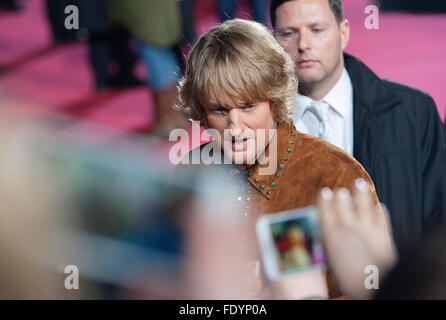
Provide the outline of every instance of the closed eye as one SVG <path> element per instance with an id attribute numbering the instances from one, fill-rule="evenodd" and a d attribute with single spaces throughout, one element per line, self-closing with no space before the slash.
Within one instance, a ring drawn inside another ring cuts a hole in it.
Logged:
<path id="1" fill-rule="evenodd" d="M 250 105 L 246 105 L 243 109 L 246 111 L 251 111 L 255 109 L 256 105 L 257 104 L 248 104 Z"/>
<path id="2" fill-rule="evenodd" d="M 280 32 L 279 35 L 281 38 L 293 38 L 296 34 L 297 36 L 297 32 L 292 30 L 288 30 L 286 31 Z"/>
<path id="3" fill-rule="evenodd" d="M 217 107 L 219 108 L 214 108 L 212 111 L 213 113 L 221 115 L 225 114 L 229 111 L 227 109 L 222 107 Z"/>

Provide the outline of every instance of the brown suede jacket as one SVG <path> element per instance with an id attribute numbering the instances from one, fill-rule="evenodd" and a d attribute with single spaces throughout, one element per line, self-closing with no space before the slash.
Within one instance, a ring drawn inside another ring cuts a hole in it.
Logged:
<path id="1" fill-rule="evenodd" d="M 376 204 L 378 201 L 373 182 L 359 162 L 342 150 L 322 140 L 309 135 L 298 132 L 291 122 L 277 126 L 277 161 L 271 174 L 261 174 L 260 170 L 268 167 L 269 163 L 262 165 L 257 162 L 248 168 L 242 168 L 233 164 L 219 165 L 219 170 L 225 171 L 228 177 L 232 182 L 237 184 L 238 193 L 234 195 L 241 219 L 245 219 L 249 230 L 255 236 L 255 222 L 260 215 L 275 213 L 287 210 L 314 205 L 322 188 L 328 187 L 334 190 L 344 187 L 352 192 L 355 180 L 361 178 L 368 182 L 373 193 Z M 339 293 L 336 289 L 332 278 L 328 275 L 327 280 L 330 298 L 338 297 Z M 269 153 L 270 145 L 264 154 L 271 160 L 274 155 Z M 191 164 L 192 158 L 191 151 L 188 156 Z M 186 169 L 189 165 L 182 165 L 182 170 Z"/>

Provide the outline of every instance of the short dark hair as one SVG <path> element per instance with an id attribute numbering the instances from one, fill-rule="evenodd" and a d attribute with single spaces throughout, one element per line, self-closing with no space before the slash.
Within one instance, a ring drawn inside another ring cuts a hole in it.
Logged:
<path id="1" fill-rule="evenodd" d="M 328 0 L 331 10 L 333 13 L 335 17 L 337 22 L 340 23 L 344 20 L 344 14 L 343 9 L 342 0 Z M 270 13 L 271 21 L 273 28 L 275 28 L 276 18 L 276 9 L 284 3 L 293 0 L 272 0 L 271 2 L 270 9 Z"/>

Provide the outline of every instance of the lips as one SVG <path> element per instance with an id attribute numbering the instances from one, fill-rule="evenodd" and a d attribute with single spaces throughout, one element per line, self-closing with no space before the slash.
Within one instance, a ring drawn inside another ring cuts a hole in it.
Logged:
<path id="1" fill-rule="evenodd" d="M 299 60 L 297 64 L 299 65 L 297 66 L 303 67 L 307 67 L 311 66 L 317 62 L 316 60 L 310 59 L 302 59 L 300 60 Z"/>
<path id="2" fill-rule="evenodd" d="M 235 151 L 244 151 L 246 150 L 248 138 L 240 138 L 232 137 L 232 149 Z"/>

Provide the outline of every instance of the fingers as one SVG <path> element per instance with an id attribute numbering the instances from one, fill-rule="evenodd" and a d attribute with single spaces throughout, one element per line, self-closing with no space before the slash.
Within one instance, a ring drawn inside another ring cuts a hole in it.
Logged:
<path id="1" fill-rule="evenodd" d="M 380 204 L 377 204 L 375 209 L 377 213 L 377 220 L 379 224 L 385 226 L 387 230 L 391 233 L 391 225 L 390 216 L 387 207 L 382 203 L 378 203 Z"/>
<path id="2" fill-rule="evenodd" d="M 348 189 L 344 188 L 340 188 L 336 193 L 334 201 L 334 207 L 337 212 L 337 218 L 339 222 L 346 226 L 354 225 L 356 219 L 356 215 L 354 211 L 353 202 Z"/>
<path id="3" fill-rule="evenodd" d="M 321 191 L 318 201 L 318 205 L 320 210 L 320 214 L 321 226 L 323 228 L 330 226 L 334 224 L 336 220 L 336 212 L 334 212 L 333 207 L 333 197 L 334 199 L 333 193 L 330 188 L 323 188 Z"/>
<path id="4" fill-rule="evenodd" d="M 356 207 L 356 211 L 358 218 L 363 219 L 367 222 L 378 221 L 379 214 L 378 216 L 375 206 L 373 202 L 372 197 L 368 183 L 363 179 L 360 178 L 355 181 L 355 186 L 353 194 L 354 194 L 354 198 Z"/>
<path id="5" fill-rule="evenodd" d="M 390 216 L 389 212 L 387 208 L 383 203 L 379 203 L 376 207 L 377 214 L 378 218 L 378 223 L 381 227 L 387 231 L 389 238 L 389 243 L 393 250 L 395 255 L 397 251 L 394 242 L 393 238 L 393 234 Z"/>
<path id="6" fill-rule="evenodd" d="M 320 216 L 321 224 L 323 228 L 328 228 L 331 226 L 338 224 L 349 224 L 353 223 L 354 219 L 354 215 L 352 201 L 350 194 L 348 190 L 344 188 L 342 188 L 333 193 L 330 188 L 323 188 L 321 191 L 320 196 L 318 201 L 318 205 L 320 210 Z"/>
<path id="7" fill-rule="evenodd" d="M 345 225 L 353 225 L 357 219 L 361 219 L 367 222 L 375 221 L 376 222 L 386 223 L 386 215 L 382 214 L 380 209 L 380 214 L 377 213 L 377 208 L 375 207 L 369 185 L 364 179 L 357 179 L 355 182 L 354 190 L 352 199 L 349 191 L 345 188 L 339 188 L 336 192 L 332 192 L 330 188 L 322 188 L 318 202 L 321 213 L 321 223 L 328 224 L 332 224 L 341 223 Z"/>

